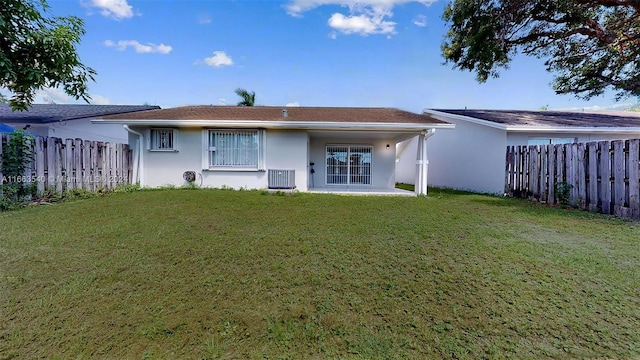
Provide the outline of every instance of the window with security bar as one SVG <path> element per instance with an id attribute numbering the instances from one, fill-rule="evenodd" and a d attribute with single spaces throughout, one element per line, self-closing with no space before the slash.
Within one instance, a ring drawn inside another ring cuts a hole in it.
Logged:
<path id="1" fill-rule="evenodd" d="M 209 164 L 209 168 L 235 168 L 258 169 L 259 165 L 260 149 L 260 138 L 258 130 L 244 130 L 240 131 L 230 130 L 209 130 L 208 135 L 208 142 Z"/>
<path id="2" fill-rule="evenodd" d="M 175 129 L 159 128 L 155 128 L 150 130 L 150 145 L 149 149 L 156 151 L 173 151 L 177 150 L 176 145 L 176 134 L 175 136 L 176 131 Z"/>
<path id="3" fill-rule="evenodd" d="M 371 171 L 373 146 L 351 145 L 326 146 L 326 184 L 353 185 L 371 185 Z"/>

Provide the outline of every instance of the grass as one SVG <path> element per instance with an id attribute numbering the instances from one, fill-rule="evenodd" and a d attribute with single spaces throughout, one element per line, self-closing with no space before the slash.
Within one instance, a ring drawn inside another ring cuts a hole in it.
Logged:
<path id="1" fill-rule="evenodd" d="M 380 197 L 356 197 L 309 194 L 274 196 L 251 191 L 194 190 L 166 190 L 123 193 L 0 214 L 0 359 L 45 357 L 50 358 L 419 358 L 496 359 L 513 358 L 640 358 L 640 228 L 637 223 L 583 212 L 545 207 L 518 200 L 431 189 L 428 198 Z"/>

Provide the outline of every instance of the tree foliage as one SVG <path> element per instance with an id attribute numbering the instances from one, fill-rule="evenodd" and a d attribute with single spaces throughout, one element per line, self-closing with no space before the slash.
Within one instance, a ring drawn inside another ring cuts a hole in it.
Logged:
<path id="1" fill-rule="evenodd" d="M 443 54 L 447 62 L 453 63 L 454 68 L 476 72 L 478 81 L 484 82 L 490 77 L 498 77 L 500 68 L 507 68 L 514 55 L 520 52 L 544 59 L 548 71 L 554 73 L 553 87 L 557 94 L 574 94 L 578 97 L 586 99 L 602 94 L 608 88 L 616 90 L 618 98 L 640 95 L 640 0 L 454 0 L 447 5 L 443 16 L 450 26 L 442 47 Z"/>
<path id="2" fill-rule="evenodd" d="M 235 91 L 236 94 L 242 98 L 242 100 L 237 103 L 237 106 L 254 106 L 255 104 L 255 92 L 249 92 L 246 90 L 241 88 L 237 88 Z"/>
<path id="3" fill-rule="evenodd" d="M 48 6 L 45 0 L 3 0 L 0 9 L 0 86 L 9 90 L 12 94 L 8 104 L 15 110 L 26 110 L 33 101 L 37 90 L 46 87 L 62 87 L 66 94 L 77 99 L 89 100 L 87 83 L 94 80 L 95 71 L 81 63 L 75 47 L 85 33 L 83 21 L 76 17 L 46 17 Z"/>
<path id="4" fill-rule="evenodd" d="M 0 179 L 0 211 L 8 210 L 13 208 L 28 198 L 35 195 L 36 185 L 25 172 L 27 167 L 34 158 L 33 142 L 34 138 L 23 130 L 16 130 L 9 134 L 7 141 L 3 146 L 2 156 L 0 158 L 0 166 L 2 170 L 2 179 Z"/>

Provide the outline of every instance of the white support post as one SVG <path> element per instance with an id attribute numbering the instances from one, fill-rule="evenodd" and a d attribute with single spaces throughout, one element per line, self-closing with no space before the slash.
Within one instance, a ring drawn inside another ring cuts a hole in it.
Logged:
<path id="1" fill-rule="evenodd" d="M 416 170 L 415 183 L 414 181 L 415 187 L 414 191 L 418 195 L 423 194 L 423 178 L 424 174 L 423 169 L 424 157 L 423 159 L 424 153 L 423 149 L 424 145 L 424 134 L 420 134 L 418 137 L 417 149 L 416 160 Z"/>
<path id="2" fill-rule="evenodd" d="M 421 188 L 421 195 L 427 195 L 427 183 L 428 165 L 427 148 L 427 144 L 426 142 L 428 138 L 427 136 L 422 136 L 422 166 L 421 171 L 422 169 L 422 175 L 421 179 L 422 183 Z"/>
<path id="3" fill-rule="evenodd" d="M 427 139 L 434 135 L 435 129 L 429 129 L 418 136 L 418 145 L 417 154 L 416 169 L 415 192 L 418 195 L 427 195 L 427 191 L 428 181 L 427 183 L 428 168 L 427 143 Z"/>

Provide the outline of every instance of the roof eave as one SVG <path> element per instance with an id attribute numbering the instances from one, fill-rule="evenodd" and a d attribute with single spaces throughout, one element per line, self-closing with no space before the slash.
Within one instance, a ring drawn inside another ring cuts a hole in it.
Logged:
<path id="1" fill-rule="evenodd" d="M 533 126 L 507 126 L 505 131 L 512 132 L 543 132 L 566 133 L 601 133 L 624 134 L 640 133 L 640 127 L 555 127 Z"/>
<path id="2" fill-rule="evenodd" d="M 470 122 L 476 124 L 511 132 L 544 132 L 567 133 L 608 133 L 623 134 L 640 133 L 640 127 L 582 127 L 560 126 L 545 126 L 523 125 L 508 125 L 497 123 L 490 121 L 462 115 L 452 114 L 424 108 L 423 112 L 429 114 L 436 119 L 444 121 L 459 120 Z"/>
<path id="3" fill-rule="evenodd" d="M 472 117 L 462 115 L 454 114 L 447 113 L 429 109 L 424 109 L 423 114 L 425 113 L 430 115 L 435 119 L 443 121 L 460 120 L 476 124 L 498 129 L 503 130 L 507 130 L 507 126 L 503 124 L 493 122 Z"/>
<path id="4" fill-rule="evenodd" d="M 267 121 L 259 120 L 255 121 L 235 120 L 161 120 L 157 119 L 151 120 L 119 119 L 93 119 L 92 123 L 101 124 L 119 124 L 133 126 L 168 126 L 191 127 L 207 127 L 250 128 L 290 129 L 311 130 L 339 130 L 343 131 L 354 130 L 371 130 L 418 131 L 426 129 L 451 129 L 456 128 L 454 124 L 405 123 L 378 123 L 346 122 L 292 121 Z"/>

